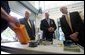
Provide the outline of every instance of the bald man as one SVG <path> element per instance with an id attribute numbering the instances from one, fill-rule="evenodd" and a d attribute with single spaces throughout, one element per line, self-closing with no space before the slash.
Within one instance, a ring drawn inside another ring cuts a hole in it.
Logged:
<path id="1" fill-rule="evenodd" d="M 71 40 L 76 43 L 81 44 L 79 45 L 84 46 L 84 26 L 80 16 L 78 12 L 77 11 L 69 13 L 67 9 L 68 8 L 64 6 L 60 8 L 60 10 L 62 13 L 63 14 L 61 18 L 60 19 L 61 26 L 62 30 L 63 31 L 65 35 L 65 39 L 67 40 Z"/>
<path id="2" fill-rule="evenodd" d="M 34 21 L 30 20 L 30 18 L 29 18 L 31 14 L 31 12 L 27 11 L 25 11 L 25 17 L 21 19 L 20 18 L 20 23 L 25 25 L 27 32 L 31 40 L 35 40 L 35 30 Z"/>
<path id="3" fill-rule="evenodd" d="M 42 20 L 40 26 L 40 28 L 43 32 L 43 39 L 47 39 L 45 40 L 50 41 L 52 42 L 53 40 L 53 36 L 54 32 L 56 29 L 56 25 L 54 21 L 54 20 L 49 18 L 49 14 L 47 13 L 45 13 L 45 19 Z"/>

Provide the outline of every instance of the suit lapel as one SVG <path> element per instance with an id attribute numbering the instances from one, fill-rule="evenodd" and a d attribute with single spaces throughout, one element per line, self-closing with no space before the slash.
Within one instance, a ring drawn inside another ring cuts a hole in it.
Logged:
<path id="1" fill-rule="evenodd" d="M 50 25 L 49 23 L 50 26 L 54 24 L 52 20 L 50 18 Z"/>
<path id="2" fill-rule="evenodd" d="M 46 19 L 45 18 L 45 22 L 48 27 L 49 25 Z"/>
<path id="3" fill-rule="evenodd" d="M 31 20 L 29 20 L 31 25 L 31 29 L 32 28 L 32 24 L 33 25 Z"/>
<path id="4" fill-rule="evenodd" d="M 67 21 L 65 16 L 63 14 L 63 20 L 67 28 L 68 27 L 70 30 L 71 32 L 71 30 Z"/>
<path id="5" fill-rule="evenodd" d="M 27 26 L 27 27 L 31 29 L 31 28 L 26 19 L 25 18 L 25 23 Z"/>
<path id="6" fill-rule="evenodd" d="M 66 26 L 69 26 L 65 16 L 63 14 L 62 18 L 63 16 L 63 21 L 65 22 Z"/>

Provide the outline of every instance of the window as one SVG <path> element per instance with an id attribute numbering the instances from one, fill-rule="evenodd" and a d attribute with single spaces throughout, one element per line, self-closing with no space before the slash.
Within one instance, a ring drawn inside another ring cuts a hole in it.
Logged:
<path id="1" fill-rule="evenodd" d="M 84 1 L 34 1 L 36 2 L 32 4 L 36 4 L 33 6 L 38 9 L 39 9 L 39 5 L 41 7 L 43 11 L 49 9 L 50 9 L 58 7 L 65 6 L 76 3 L 82 2 Z M 49 7 L 49 5 L 50 5 L 50 6 Z"/>
<path id="2" fill-rule="evenodd" d="M 10 14 L 12 16 L 16 17 L 18 19 L 23 18 L 23 16 L 21 16 L 11 11 Z"/>

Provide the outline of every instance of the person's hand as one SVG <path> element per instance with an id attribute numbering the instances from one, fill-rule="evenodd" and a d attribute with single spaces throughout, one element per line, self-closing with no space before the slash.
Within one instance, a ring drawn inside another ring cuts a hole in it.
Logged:
<path id="1" fill-rule="evenodd" d="M 16 28 L 20 27 L 20 23 L 16 18 L 15 23 L 13 22 L 9 22 L 9 24 L 12 30 L 13 29 L 18 29 Z"/>
<path id="2" fill-rule="evenodd" d="M 50 28 L 49 26 L 48 31 L 51 32 L 51 27 Z"/>
<path id="3" fill-rule="evenodd" d="M 54 29 L 52 26 L 52 29 L 51 27 L 53 33 Z"/>
<path id="4" fill-rule="evenodd" d="M 16 17 L 10 16 L 8 16 L 9 20 L 10 18 L 9 23 L 15 23 L 13 24 L 19 23 L 19 21 Z"/>
<path id="5" fill-rule="evenodd" d="M 52 27 L 48 28 L 49 33 L 50 32 L 53 32 L 55 30 L 53 29 L 55 28 Z"/>
<path id="6" fill-rule="evenodd" d="M 16 28 L 17 30 L 17 27 L 14 23 L 10 22 L 9 24 L 11 29 L 15 30 Z"/>
<path id="7" fill-rule="evenodd" d="M 71 33 L 70 37 L 72 40 L 77 41 L 78 41 L 78 32 L 76 32 L 72 34 Z"/>

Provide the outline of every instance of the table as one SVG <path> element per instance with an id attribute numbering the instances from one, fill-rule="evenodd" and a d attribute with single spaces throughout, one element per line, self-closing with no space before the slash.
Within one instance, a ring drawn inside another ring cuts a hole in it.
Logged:
<path id="1" fill-rule="evenodd" d="M 1 51 L 1 54 L 11 54 L 6 52 L 5 52 Z"/>
<path id="2" fill-rule="evenodd" d="M 53 45 L 49 45 L 43 46 L 45 45 L 38 45 L 38 47 L 33 47 L 35 48 L 29 47 L 29 43 L 24 45 L 23 45 L 18 42 L 2 43 L 1 44 L 1 48 L 7 52 L 15 54 L 84 54 L 84 49 L 80 48 L 80 52 L 76 52 L 64 51 L 63 46 L 64 48 L 63 43 L 63 42 L 58 40 L 54 40 L 53 43 Z"/>

